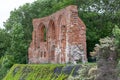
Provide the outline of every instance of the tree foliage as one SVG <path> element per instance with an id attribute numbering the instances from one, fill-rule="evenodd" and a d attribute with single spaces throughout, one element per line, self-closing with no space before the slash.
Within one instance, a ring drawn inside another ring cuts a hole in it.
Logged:
<path id="1" fill-rule="evenodd" d="M 118 55 L 119 56 L 120 56 L 119 52 L 120 54 L 120 28 L 116 25 L 113 29 L 112 33 L 113 33 L 114 38 L 115 36 L 115 44 L 117 49 Z"/>
<path id="2" fill-rule="evenodd" d="M 120 7 L 119 9 L 120 5 L 117 3 L 120 3 L 120 1 L 119 0 L 115 1 L 117 0 L 86 0 L 88 1 L 82 0 L 77 0 L 78 2 L 79 15 L 81 19 L 85 22 L 87 29 L 87 49 L 88 57 L 90 56 L 89 53 L 90 52 L 93 50 L 95 44 L 98 43 L 100 42 L 98 42 L 100 38 L 103 38 L 107 36 L 112 36 L 112 30 L 114 27 L 114 25 L 118 25 L 119 27 L 120 18 L 117 18 L 120 16 L 119 12 L 120 14 Z"/>
<path id="3" fill-rule="evenodd" d="M 9 33 L 7 33 L 7 31 L 3 29 L 0 29 L 0 59 L 3 55 L 4 56 L 5 53 L 7 49 L 7 47 L 10 47 L 10 43 L 9 42 L 11 37 Z"/>

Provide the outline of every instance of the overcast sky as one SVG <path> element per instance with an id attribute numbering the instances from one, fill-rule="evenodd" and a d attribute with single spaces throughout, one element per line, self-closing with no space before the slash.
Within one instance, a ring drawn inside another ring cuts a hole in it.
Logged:
<path id="1" fill-rule="evenodd" d="M 35 1 L 36 0 L 2 0 L 0 3 L 0 28 L 3 28 L 3 22 L 4 22 L 8 19 L 10 15 L 10 11 L 14 10 L 14 8 L 17 8 L 22 5 L 26 3 L 31 3 Z"/>

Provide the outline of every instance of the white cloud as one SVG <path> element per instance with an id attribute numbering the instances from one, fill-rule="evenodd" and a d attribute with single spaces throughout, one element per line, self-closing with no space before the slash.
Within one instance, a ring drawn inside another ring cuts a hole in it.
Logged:
<path id="1" fill-rule="evenodd" d="M 3 22 L 4 22 L 8 19 L 10 15 L 10 11 L 15 10 L 13 9 L 17 8 L 22 5 L 26 3 L 31 3 L 35 1 L 36 0 L 2 0 L 0 3 L 0 28 L 3 28 Z"/>

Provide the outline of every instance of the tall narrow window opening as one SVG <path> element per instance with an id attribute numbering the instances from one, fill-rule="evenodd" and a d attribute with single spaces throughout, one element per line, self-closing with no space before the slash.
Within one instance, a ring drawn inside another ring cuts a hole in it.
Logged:
<path id="1" fill-rule="evenodd" d="M 46 29 L 44 25 L 41 27 L 41 40 L 42 42 L 46 42 Z"/>

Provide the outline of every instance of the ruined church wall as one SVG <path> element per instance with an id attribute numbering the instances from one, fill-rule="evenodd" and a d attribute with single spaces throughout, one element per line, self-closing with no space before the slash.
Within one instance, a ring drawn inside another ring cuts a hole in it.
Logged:
<path id="1" fill-rule="evenodd" d="M 77 7 L 75 6 L 70 6 L 57 12 L 47 17 L 42 18 L 38 19 L 34 19 L 33 21 L 33 25 L 34 29 L 32 35 L 32 41 L 29 48 L 28 53 L 29 59 L 29 63 L 67 63 L 71 61 L 71 54 L 73 55 L 75 53 L 80 53 L 78 47 L 81 46 L 82 46 L 85 58 L 86 56 L 86 32 L 85 34 L 86 28 L 84 24 L 80 19 L 77 14 Z M 47 32 L 46 35 L 46 42 L 41 42 L 40 40 L 40 36 L 38 35 L 41 35 L 40 30 L 40 28 L 44 25 L 45 27 Z M 51 29 L 54 25 L 55 31 L 55 33 L 51 33 L 52 31 L 52 29 Z M 51 53 L 51 52 L 52 48 L 54 52 L 54 59 L 52 58 L 53 56 Z M 53 35 L 55 35 L 55 40 L 49 37 Z M 41 57 L 42 52 L 44 54 L 46 54 L 45 57 Z"/>

